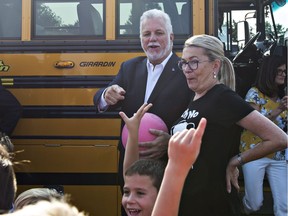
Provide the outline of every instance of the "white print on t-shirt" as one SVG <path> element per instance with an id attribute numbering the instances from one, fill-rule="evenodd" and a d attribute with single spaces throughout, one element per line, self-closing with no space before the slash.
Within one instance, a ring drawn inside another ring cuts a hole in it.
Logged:
<path id="1" fill-rule="evenodd" d="M 185 129 L 195 128 L 195 124 L 193 123 L 187 123 L 186 120 L 183 120 L 179 122 L 171 128 L 172 134 L 175 134 L 178 130 L 179 132 L 184 130 Z"/>
<path id="2" fill-rule="evenodd" d="M 190 111 L 192 110 L 187 109 L 182 115 L 183 120 L 182 120 L 172 127 L 171 130 L 172 134 L 175 134 L 178 130 L 179 132 L 184 130 L 185 129 L 195 128 L 195 124 L 193 122 L 189 122 L 188 124 L 187 120 L 193 118 L 194 118 L 198 116 L 199 112 L 195 111 L 196 110 Z"/>
<path id="3" fill-rule="evenodd" d="M 199 113 L 200 112 L 198 112 L 195 110 L 191 110 L 187 109 L 182 115 L 181 117 L 184 119 L 188 119 L 197 117 Z"/>

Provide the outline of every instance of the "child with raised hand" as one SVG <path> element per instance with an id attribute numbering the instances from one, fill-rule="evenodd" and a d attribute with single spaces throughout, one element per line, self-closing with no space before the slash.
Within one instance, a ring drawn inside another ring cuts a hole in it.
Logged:
<path id="1" fill-rule="evenodd" d="M 119 113 L 126 125 L 129 132 L 126 147 L 123 168 L 123 174 L 125 182 L 124 188 L 124 192 L 122 200 L 122 204 L 127 214 L 130 215 L 133 213 L 140 213 L 144 216 L 163 216 L 174 216 L 178 215 L 178 211 L 182 189 L 189 170 L 197 159 L 200 149 L 201 141 L 206 125 L 206 119 L 201 119 L 198 129 L 183 130 L 182 132 L 178 132 L 170 138 L 168 150 L 169 161 L 165 170 L 165 164 L 157 160 L 143 159 L 139 159 L 138 138 L 139 127 L 142 118 L 152 105 L 153 104 L 143 104 L 133 116 L 129 118 L 122 112 Z M 161 184 L 163 178 L 163 183 Z M 154 205 L 156 200 L 156 205 Z"/>
<path id="2" fill-rule="evenodd" d="M 139 159 L 138 138 L 139 129 L 141 120 L 144 115 L 153 104 L 146 104 L 145 102 L 131 118 L 128 118 L 125 113 L 121 112 L 119 113 L 122 118 L 126 124 L 128 131 L 128 136 L 125 153 L 124 160 L 123 168 L 124 186 L 123 191 L 122 204 L 128 216 L 137 214 L 141 214 L 143 216 L 151 216 L 151 215 L 160 186 L 162 181 L 166 163 L 159 160 L 151 159 Z"/>
<path id="3" fill-rule="evenodd" d="M 138 137 L 139 129 L 141 120 L 145 113 L 151 108 L 152 104 L 148 103 L 150 104 L 144 103 L 131 118 L 128 118 L 124 112 L 119 112 L 119 114 L 125 123 L 127 127 L 128 131 L 128 135 L 126 147 L 124 160 L 123 165 L 123 176 L 125 179 L 125 173 L 128 167 L 130 167 L 135 161 L 139 160 L 139 156 Z"/>

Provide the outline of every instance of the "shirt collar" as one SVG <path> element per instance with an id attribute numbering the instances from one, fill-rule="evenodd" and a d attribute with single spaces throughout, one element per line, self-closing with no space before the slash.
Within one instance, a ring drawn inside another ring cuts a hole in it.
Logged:
<path id="1" fill-rule="evenodd" d="M 172 50 L 169 55 L 159 64 L 157 64 L 162 66 L 163 69 L 172 55 Z M 152 69 L 158 65 L 154 66 L 154 65 L 150 63 L 149 59 L 147 57 L 147 67 L 151 69 L 152 70 L 154 70 Z"/>

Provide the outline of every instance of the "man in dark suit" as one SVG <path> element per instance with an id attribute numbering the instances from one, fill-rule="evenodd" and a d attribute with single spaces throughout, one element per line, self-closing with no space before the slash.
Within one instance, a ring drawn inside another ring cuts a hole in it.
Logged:
<path id="1" fill-rule="evenodd" d="M 142 47 L 147 57 L 137 57 L 122 63 L 120 70 L 115 79 L 111 82 L 107 88 L 101 89 L 94 95 L 94 103 L 97 107 L 98 111 L 114 110 L 120 107 L 123 112 L 130 118 L 144 102 L 154 104 L 148 111 L 157 115 L 163 119 L 169 130 L 172 125 L 180 116 L 187 107 L 193 93 L 188 87 L 185 77 L 182 71 L 178 69 L 178 65 L 179 57 L 172 51 L 174 35 L 172 29 L 171 21 L 168 15 L 160 10 L 153 9 L 143 13 L 140 20 L 140 37 Z M 147 150 L 140 151 L 141 157 L 158 159 L 167 154 L 167 140 L 161 131 L 155 131 L 154 133 L 158 138 L 150 143 L 143 143 L 139 145 L 145 146 Z M 120 139 L 119 148 L 120 153 L 119 170 L 118 170 L 120 182 L 119 183 L 121 187 L 124 185 L 122 169 L 125 150 Z"/>

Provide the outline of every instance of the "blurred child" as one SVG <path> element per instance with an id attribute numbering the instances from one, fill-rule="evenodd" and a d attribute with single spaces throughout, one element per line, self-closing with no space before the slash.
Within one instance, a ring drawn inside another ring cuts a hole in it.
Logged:
<path id="1" fill-rule="evenodd" d="M 27 205 L 34 204 L 38 202 L 43 200 L 50 201 L 53 199 L 62 200 L 64 200 L 64 197 L 55 190 L 54 189 L 44 188 L 32 188 L 25 191 L 18 195 L 14 203 L 14 211 L 22 208 Z"/>
<path id="2" fill-rule="evenodd" d="M 27 205 L 25 206 L 21 209 L 12 213 L 2 215 L 5 216 L 89 216 L 83 212 L 79 212 L 79 210 L 74 206 L 68 203 L 63 201 L 57 200 L 47 201 L 43 200 L 33 204 Z"/>

